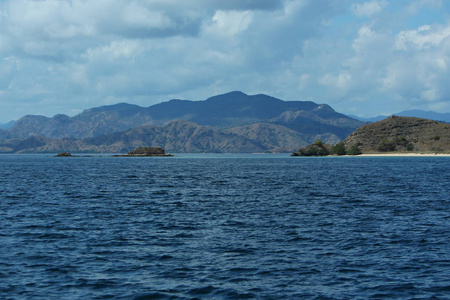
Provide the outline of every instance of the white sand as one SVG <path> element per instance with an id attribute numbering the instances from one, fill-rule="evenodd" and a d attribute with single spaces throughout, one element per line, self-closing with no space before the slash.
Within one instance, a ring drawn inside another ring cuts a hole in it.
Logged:
<path id="1" fill-rule="evenodd" d="M 433 153 L 385 153 L 381 154 L 362 154 L 357 156 L 366 157 L 450 157 L 450 154 L 446 154 L 438 153 L 437 154 Z"/>

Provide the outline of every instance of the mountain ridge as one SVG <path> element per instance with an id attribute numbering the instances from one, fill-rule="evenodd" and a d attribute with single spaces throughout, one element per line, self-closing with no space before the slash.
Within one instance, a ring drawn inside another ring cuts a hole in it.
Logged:
<path id="1" fill-rule="evenodd" d="M 126 153 L 140 146 L 161 147 L 168 151 L 177 153 L 184 152 L 200 153 L 205 152 L 211 153 L 220 152 L 230 153 L 234 152 L 247 153 L 268 151 L 267 147 L 255 141 L 240 135 L 228 132 L 208 126 L 202 126 L 189 121 L 179 120 L 175 120 L 167 123 L 162 126 L 147 124 L 130 129 L 126 131 L 81 139 L 57 139 L 41 136 L 32 136 L 25 139 L 12 139 L 0 141 L 0 152 L 15 153 L 33 153 L 46 152 L 50 153 L 59 152 L 75 152 L 120 153 Z"/>
<path id="2" fill-rule="evenodd" d="M 214 96 L 202 101 L 182 100 L 174 99 L 147 107 L 142 107 L 134 104 L 120 103 L 86 109 L 78 115 L 71 117 L 60 113 L 50 118 L 37 115 L 27 115 L 16 121 L 13 127 L 5 131 L 1 131 L 0 135 L 3 139 L 20 138 L 24 139 L 35 135 L 53 138 L 71 138 L 80 139 L 125 131 L 146 124 L 162 126 L 168 121 L 179 120 L 190 121 L 202 126 L 210 126 L 221 129 L 225 129 L 258 123 L 269 123 L 286 127 L 306 135 L 331 134 L 343 139 L 355 129 L 365 123 L 348 117 L 337 112 L 328 105 L 324 104 L 317 104 L 311 101 L 285 101 L 264 94 L 250 95 L 241 92 L 236 91 Z"/>

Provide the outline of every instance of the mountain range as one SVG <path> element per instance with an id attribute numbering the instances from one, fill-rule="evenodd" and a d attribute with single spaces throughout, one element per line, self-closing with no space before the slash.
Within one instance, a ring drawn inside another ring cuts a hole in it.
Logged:
<path id="1" fill-rule="evenodd" d="M 0 130 L 0 152 L 51 152 L 62 151 L 85 152 L 127 152 L 138 146 L 162 147 L 172 152 L 290 152 L 319 138 L 328 143 L 335 143 L 345 138 L 357 128 L 366 123 L 336 112 L 329 105 L 316 103 L 309 101 L 285 101 L 266 95 L 247 95 L 241 92 L 231 92 L 226 94 L 215 96 L 202 101 L 195 101 L 175 99 L 148 107 L 143 107 L 126 103 L 90 108 L 73 117 L 60 114 L 50 118 L 44 116 L 28 115 L 17 120 L 12 127 L 6 130 Z"/>
<path id="2" fill-rule="evenodd" d="M 121 153 L 127 152 L 139 146 L 162 147 L 171 152 L 290 152 L 307 145 L 318 139 L 330 144 L 334 144 L 344 139 L 361 126 L 378 118 L 361 120 L 338 113 L 328 105 L 315 103 L 310 101 L 284 101 L 264 94 L 248 95 L 238 91 L 212 97 L 202 101 L 195 101 L 175 99 L 147 107 L 124 103 L 90 108 L 73 117 L 58 114 L 50 118 L 38 115 L 28 115 L 0 127 L 0 152 L 6 153 L 71 151 L 72 152 L 98 152 Z M 450 121 L 450 114 L 443 114 L 414 110 L 401 112 L 395 115 L 415 116 L 447 122 Z"/>

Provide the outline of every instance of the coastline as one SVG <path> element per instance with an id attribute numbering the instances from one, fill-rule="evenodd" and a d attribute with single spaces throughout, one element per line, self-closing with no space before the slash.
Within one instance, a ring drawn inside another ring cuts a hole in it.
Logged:
<path id="1" fill-rule="evenodd" d="M 450 154 L 446 153 L 375 153 L 371 154 L 363 154 L 357 156 L 364 157 L 450 157 Z"/>

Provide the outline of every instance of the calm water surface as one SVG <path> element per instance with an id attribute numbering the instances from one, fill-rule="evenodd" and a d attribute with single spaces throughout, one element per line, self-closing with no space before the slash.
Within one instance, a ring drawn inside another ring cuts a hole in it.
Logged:
<path id="1" fill-rule="evenodd" d="M 57 158 L 45 155 L 0 155 L 0 299 L 341 299 L 450 299 L 450 158 L 369 158 L 365 157 L 293 158 L 283 155 L 182 155 L 172 158 L 135 158 L 89 157 Z"/>

